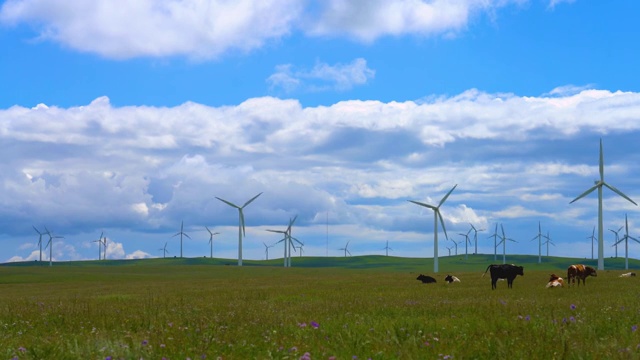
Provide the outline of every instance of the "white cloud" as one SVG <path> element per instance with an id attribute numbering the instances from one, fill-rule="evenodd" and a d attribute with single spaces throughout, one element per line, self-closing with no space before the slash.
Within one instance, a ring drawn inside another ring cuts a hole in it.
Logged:
<path id="1" fill-rule="evenodd" d="M 151 255 L 141 250 L 138 250 L 126 255 L 125 259 L 141 259 L 153 257 Z"/>
<path id="2" fill-rule="evenodd" d="M 302 10 L 302 0 L 243 0 L 231 1 L 217 0 L 195 1 L 161 0 L 142 0 L 118 2 L 107 0 L 86 1 L 82 0 L 9 0 L 4 2 L 0 11 L 0 21 L 6 24 L 31 23 L 38 29 L 40 39 L 51 40 L 80 51 L 96 53 L 109 58 L 160 57 L 183 55 L 193 58 L 212 58 L 228 51 L 249 51 L 263 46 L 265 42 L 287 35 L 291 30 L 292 23 L 297 20 Z"/>
<path id="3" fill-rule="evenodd" d="M 344 36 L 367 42 L 388 35 L 397 36 L 411 34 L 420 36 L 447 35 L 463 32 L 473 15 L 483 12 L 493 13 L 497 9 L 513 4 L 523 3 L 527 0 L 434 0 L 329 0 L 320 2 L 300 0 L 239 0 L 235 1 L 215 0 L 190 1 L 168 0 L 144 0 L 117 2 L 106 0 L 6 0 L 0 9 L 0 23 L 12 25 L 25 23 L 33 25 L 39 40 L 52 41 L 82 52 L 94 53 L 109 58 L 157 57 L 184 56 L 194 59 L 216 58 L 228 52 L 246 52 L 263 47 L 266 43 L 278 40 L 295 32 L 302 32 L 309 36 Z M 286 73 L 278 72 L 280 78 L 272 80 L 286 82 Z M 550 7 L 561 1 L 553 0 Z"/>
<path id="4" fill-rule="evenodd" d="M 577 0 L 550 0 L 549 3 L 548 7 L 549 9 L 553 9 L 558 5 L 564 3 L 570 4 L 575 2 Z"/>
<path id="5" fill-rule="evenodd" d="M 277 65 L 275 73 L 270 76 L 267 80 L 272 89 L 277 88 L 281 88 L 288 92 L 302 88 L 303 91 L 317 91 L 334 90 L 343 91 L 348 90 L 357 85 L 363 85 L 375 77 L 375 71 L 367 67 L 366 59 L 358 58 L 347 64 L 340 64 L 330 65 L 322 62 L 316 63 L 314 67 L 310 70 L 295 70 L 291 64 Z"/>
<path id="6" fill-rule="evenodd" d="M 122 243 L 120 243 L 113 241 L 108 241 L 107 243 L 107 247 L 105 253 L 105 257 L 108 259 L 120 259 L 124 258 L 125 254 L 124 248 Z"/>

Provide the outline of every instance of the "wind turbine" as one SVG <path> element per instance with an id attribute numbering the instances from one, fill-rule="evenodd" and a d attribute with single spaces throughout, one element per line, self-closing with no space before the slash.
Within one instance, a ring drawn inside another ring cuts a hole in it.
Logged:
<path id="1" fill-rule="evenodd" d="M 481 230 L 476 229 L 474 225 L 470 223 L 469 223 L 472 228 L 474 232 L 474 236 L 475 250 L 474 254 L 476 254 L 478 253 L 477 244 L 478 236 L 478 232 L 486 230 L 484 229 L 479 229 Z"/>
<path id="2" fill-rule="evenodd" d="M 451 256 L 451 251 L 452 247 L 446 247 L 448 251 L 448 256 Z"/>
<path id="3" fill-rule="evenodd" d="M 436 273 L 439 271 L 438 266 L 438 217 L 439 219 L 446 239 L 448 239 L 445 226 L 444 221 L 440 212 L 440 208 L 442 205 L 457 186 L 457 183 L 441 200 L 437 206 L 435 206 L 420 202 L 416 201 L 410 200 L 409 201 L 415 204 L 432 209 L 434 212 L 434 272 Z"/>
<path id="4" fill-rule="evenodd" d="M 288 250 L 287 243 L 288 245 L 287 231 L 285 230 L 275 230 L 267 229 L 266 231 L 283 234 L 283 238 L 274 244 L 274 245 L 280 243 L 280 242 L 284 242 L 284 253 L 283 257 L 284 263 L 283 267 L 287 267 L 288 265 L 287 256 L 288 258 Z"/>
<path id="5" fill-rule="evenodd" d="M 617 245 L 619 241 L 619 232 L 623 229 L 622 225 L 617 231 L 610 229 L 609 230 L 613 232 L 615 234 L 615 238 L 613 247 L 615 247 L 615 258 L 619 257 L 618 256 L 618 249 Z"/>
<path id="6" fill-rule="evenodd" d="M 181 221 L 181 227 L 180 231 L 173 235 L 172 237 L 174 237 L 178 235 L 180 235 L 180 258 L 184 257 L 183 256 L 183 236 L 185 236 L 190 239 L 191 239 L 189 235 L 183 232 L 183 221 Z"/>
<path id="7" fill-rule="evenodd" d="M 213 233 L 207 226 L 205 226 L 206 230 L 209 232 L 210 236 L 209 242 L 210 246 L 210 258 L 213 258 L 212 253 L 213 255 L 213 236 L 221 233 L 217 232 Z"/>
<path id="8" fill-rule="evenodd" d="M 389 243 L 388 239 L 386 242 L 386 246 L 382 249 L 385 250 L 386 250 L 386 256 L 388 256 L 388 251 L 391 250 L 393 251 L 393 249 L 389 247 L 388 241 Z"/>
<path id="9" fill-rule="evenodd" d="M 539 220 L 539 231 L 538 233 L 531 241 L 535 240 L 537 237 L 539 244 L 539 258 L 538 263 L 541 263 L 541 254 L 542 240 L 541 240 L 544 236 L 541 232 L 541 224 Z"/>
<path id="10" fill-rule="evenodd" d="M 91 242 L 98 242 L 99 246 L 99 260 L 101 260 L 102 250 L 102 244 L 103 232 L 101 232 L 100 238 Z"/>
<path id="11" fill-rule="evenodd" d="M 472 230 L 473 229 L 469 229 L 469 230 L 466 234 L 462 233 L 460 233 L 458 234 L 465 237 L 465 260 L 468 259 L 468 244 L 472 243 L 471 242 L 469 238 L 469 235 Z"/>
<path id="12" fill-rule="evenodd" d="M 34 229 L 39 235 L 39 239 L 38 243 L 39 249 L 39 261 L 41 264 L 42 260 L 42 236 L 47 233 L 42 233 L 34 226 L 32 226 Z"/>
<path id="13" fill-rule="evenodd" d="M 617 242 L 619 243 L 623 241 L 625 242 L 625 269 L 628 269 L 628 239 L 634 240 L 635 242 L 640 243 L 640 241 L 637 239 L 633 237 L 628 234 L 628 225 L 627 216 L 625 213 L 625 234 L 622 239 L 621 239 Z"/>
<path id="14" fill-rule="evenodd" d="M 494 237 L 494 261 L 497 261 L 497 248 L 498 244 L 497 239 L 499 236 L 497 232 L 498 224 L 496 223 L 495 227 L 494 234 L 489 236 L 488 238 Z"/>
<path id="15" fill-rule="evenodd" d="M 637 206 L 638 204 L 636 203 L 627 196 L 617 189 L 604 181 L 604 167 L 603 152 L 602 139 L 600 139 L 599 168 L 600 180 L 595 181 L 595 185 L 590 188 L 569 203 L 572 203 L 587 195 L 597 189 L 598 191 L 598 270 L 604 270 L 604 251 L 603 228 L 603 198 L 602 196 L 603 186 L 608 188 L 625 199 Z"/>
<path id="16" fill-rule="evenodd" d="M 501 242 L 503 246 L 503 264 L 506 264 L 506 241 L 509 240 L 507 241 L 517 242 L 516 240 L 509 238 L 506 237 L 503 225 L 501 223 L 501 227 L 502 233 Z M 499 242 L 498 246 L 500 244 Z"/>
<path id="17" fill-rule="evenodd" d="M 280 233 L 284 235 L 283 239 L 275 243 L 284 242 L 284 267 L 291 267 L 291 255 L 292 245 L 295 252 L 295 246 L 293 243 L 294 240 L 299 243 L 302 247 L 304 244 L 296 238 L 291 235 L 292 227 L 294 223 L 297 218 L 297 214 L 295 217 L 289 220 L 289 224 L 286 230 L 274 230 L 268 229 L 267 231 L 271 232 Z"/>
<path id="18" fill-rule="evenodd" d="M 159 249 L 161 251 L 163 251 L 163 258 L 166 258 L 166 254 L 168 253 L 167 246 L 167 242 L 165 242 L 165 246 L 164 247 Z"/>
<path id="19" fill-rule="evenodd" d="M 457 251 L 458 243 L 459 242 L 455 242 L 455 241 L 451 239 L 447 239 L 453 242 L 455 249 L 455 254 L 457 257 L 458 253 L 458 249 Z"/>
<path id="20" fill-rule="evenodd" d="M 263 241 L 263 245 L 265 246 L 265 252 L 266 260 L 269 260 L 268 253 L 269 248 L 273 247 L 274 245 L 269 246 L 265 243 Z"/>
<path id="21" fill-rule="evenodd" d="M 263 193 L 261 192 L 246 202 L 240 207 L 226 200 L 217 197 L 215 198 L 219 200 L 234 208 L 238 209 L 239 215 L 239 225 L 238 240 L 239 238 L 238 247 L 238 266 L 242 266 L 242 241 L 243 235 L 246 235 L 245 228 L 245 221 L 243 211 L 243 209 Z"/>
<path id="22" fill-rule="evenodd" d="M 61 236 L 53 236 L 49 230 L 45 227 L 46 232 L 49 237 L 49 240 L 45 248 L 46 250 L 46 247 L 49 247 L 50 253 L 49 260 L 49 266 L 52 266 L 52 253 L 53 239 L 56 238 L 65 238 Z"/>
<path id="23" fill-rule="evenodd" d="M 549 257 L 549 244 L 555 246 L 555 245 L 550 238 L 549 233 L 549 232 L 546 233 L 548 234 L 544 237 L 548 240 L 542 244 L 547 244 L 546 249 L 546 256 Z"/>
<path id="24" fill-rule="evenodd" d="M 103 246 L 104 254 L 102 258 L 104 260 L 106 260 L 107 244 L 107 238 L 106 236 L 102 238 L 102 242 Z"/>
<path id="25" fill-rule="evenodd" d="M 300 246 L 301 247 L 305 245 L 302 242 L 296 238 L 292 236 L 292 227 L 297 218 L 297 214 L 293 219 L 290 219 L 289 224 L 286 231 L 286 236 L 288 237 L 289 247 L 288 267 L 291 267 L 291 248 L 295 253 L 295 244 L 293 243 L 294 239 Z"/>
<path id="26" fill-rule="evenodd" d="M 340 250 L 344 250 L 345 257 L 347 257 L 347 253 L 350 255 L 348 256 L 352 256 L 352 255 L 348 249 L 348 246 L 350 241 L 348 241 L 345 246 L 344 248 L 337 249 Z"/>
<path id="27" fill-rule="evenodd" d="M 595 225 L 592 232 L 592 235 L 587 237 L 589 239 L 591 239 L 591 245 L 592 255 L 591 259 L 594 259 L 594 240 L 596 239 L 595 236 Z"/>

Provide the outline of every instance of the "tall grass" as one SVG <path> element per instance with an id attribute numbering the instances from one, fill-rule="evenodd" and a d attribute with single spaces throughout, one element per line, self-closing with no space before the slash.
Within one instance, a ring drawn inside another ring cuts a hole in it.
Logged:
<path id="1" fill-rule="evenodd" d="M 500 281 L 496 290 L 491 290 L 489 277 L 480 277 L 486 264 L 475 271 L 456 272 L 462 283 L 444 285 L 444 273 L 435 275 L 439 283 L 426 285 L 416 281 L 417 271 L 400 271 L 381 268 L 366 269 L 208 266 L 203 265 L 151 266 L 127 265 L 112 267 L 86 265 L 82 267 L 69 266 L 39 267 L 0 267 L 0 359 L 187 359 L 300 359 L 354 359 L 554 359 L 640 358 L 640 298 L 640 288 L 635 278 L 619 278 L 620 271 L 603 272 L 579 288 L 544 289 L 550 270 L 525 271 L 525 276 L 516 278 L 512 290 Z"/>

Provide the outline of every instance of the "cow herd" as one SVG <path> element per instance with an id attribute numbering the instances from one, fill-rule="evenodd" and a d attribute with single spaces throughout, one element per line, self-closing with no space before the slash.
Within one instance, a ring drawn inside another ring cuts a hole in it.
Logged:
<path id="1" fill-rule="evenodd" d="M 498 264 L 500 265 L 490 264 L 482 275 L 483 278 L 489 271 L 491 278 L 491 282 L 492 290 L 496 289 L 497 281 L 506 279 L 508 288 L 512 288 L 514 279 L 519 275 L 524 277 L 524 270 L 523 266 L 519 266 L 512 264 Z M 581 282 L 586 286 L 586 278 L 590 276 L 597 277 L 597 272 L 593 267 L 580 264 L 570 265 L 567 270 L 567 286 L 575 285 L 576 278 L 579 286 Z M 551 274 L 548 282 L 546 288 L 564 287 L 565 283 L 563 278 L 555 274 Z M 424 283 L 437 283 L 436 279 L 427 275 L 420 274 L 416 279 Z M 445 282 L 448 284 L 461 281 L 455 276 L 448 274 L 445 278 Z M 633 272 L 622 274 L 619 277 L 631 277 L 637 275 Z"/>

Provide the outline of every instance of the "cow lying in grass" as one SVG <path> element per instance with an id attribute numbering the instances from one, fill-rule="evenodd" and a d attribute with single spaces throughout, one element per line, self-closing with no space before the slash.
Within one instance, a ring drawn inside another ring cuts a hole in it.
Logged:
<path id="1" fill-rule="evenodd" d="M 460 280 L 455 276 L 453 276 L 449 274 L 445 277 L 446 284 L 450 284 L 454 282 L 460 282 Z"/>
<path id="2" fill-rule="evenodd" d="M 436 279 L 430 276 L 425 276 L 427 275 L 420 274 L 416 279 L 416 280 L 420 280 L 423 283 L 436 283 Z"/>
<path id="3" fill-rule="evenodd" d="M 620 275 L 620 277 L 635 277 L 636 275 L 636 273 L 634 272 L 628 272 L 630 273 L 625 273 Z"/>
<path id="4" fill-rule="evenodd" d="M 547 283 L 546 288 L 564 287 L 564 280 L 560 277 L 554 274 L 551 274 L 550 277 L 548 284 Z"/>

